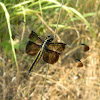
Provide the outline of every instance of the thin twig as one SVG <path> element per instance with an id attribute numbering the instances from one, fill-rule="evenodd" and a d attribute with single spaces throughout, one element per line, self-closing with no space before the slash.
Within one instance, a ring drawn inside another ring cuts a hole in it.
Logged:
<path id="1" fill-rule="evenodd" d="M 55 31 L 49 26 L 48 25 L 41 16 L 37 13 L 36 15 L 40 18 L 43 24 L 54 34 L 55 34 Z M 63 42 L 58 35 L 57 33 L 56 35 L 58 39 L 59 40 Z"/>
<path id="2" fill-rule="evenodd" d="M 58 25 L 60 18 L 61 11 L 63 3 L 63 0 L 62 1 L 62 3 L 59 14 L 57 24 L 55 31 L 55 32 L 47 25 L 46 24 L 46 23 L 42 18 L 42 20 L 45 24 L 48 28 L 49 29 L 54 33 L 54 40 L 56 35 L 60 40 L 61 40 L 59 36 L 56 34 L 58 26 Z M 46 74 L 45 79 L 43 85 L 41 96 L 41 100 L 42 100 L 44 91 L 45 86 L 47 77 L 47 75 L 49 68 L 49 63 L 46 70 Z M 41 18 L 38 14 L 36 15 Z"/>
<path id="3" fill-rule="evenodd" d="M 42 100 L 44 91 L 45 86 L 47 77 L 47 75 L 49 68 L 49 63 L 47 66 L 45 79 L 43 85 L 41 96 L 41 100 Z"/>
<path id="4" fill-rule="evenodd" d="M 63 2 L 63 0 L 62 0 L 62 4 L 61 5 L 59 14 L 57 24 L 54 35 L 54 40 L 56 35 L 56 34 L 59 22 L 61 13 Z"/>

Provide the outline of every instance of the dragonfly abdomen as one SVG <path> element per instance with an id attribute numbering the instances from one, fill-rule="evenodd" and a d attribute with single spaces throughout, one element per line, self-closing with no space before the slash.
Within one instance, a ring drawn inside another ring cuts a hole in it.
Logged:
<path id="1" fill-rule="evenodd" d="M 30 73 L 39 61 L 45 49 L 46 43 L 45 41 L 44 43 L 36 56 L 34 60 L 32 65 L 29 70 L 28 73 Z"/>

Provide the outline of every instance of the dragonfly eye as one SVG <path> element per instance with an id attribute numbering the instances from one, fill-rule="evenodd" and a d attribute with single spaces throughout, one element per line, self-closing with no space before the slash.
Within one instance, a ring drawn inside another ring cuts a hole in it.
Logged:
<path id="1" fill-rule="evenodd" d="M 54 41 L 52 40 L 54 39 L 53 35 L 48 35 L 47 40 L 48 38 L 48 42 Z"/>

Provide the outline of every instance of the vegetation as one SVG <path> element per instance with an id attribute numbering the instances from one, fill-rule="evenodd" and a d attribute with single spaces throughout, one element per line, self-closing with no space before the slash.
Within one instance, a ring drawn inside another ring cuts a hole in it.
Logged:
<path id="1" fill-rule="evenodd" d="M 100 96 L 100 58 L 100 54 L 99 50 L 100 46 L 99 44 L 100 38 L 100 20 L 99 22 L 100 16 L 100 0 L 64 0 L 62 7 L 62 0 L 0 0 L 0 58 L 0 100 L 79 100 L 99 100 Z M 51 65 L 46 63 L 41 59 L 33 71 L 29 74 L 26 73 L 33 62 L 34 57 L 30 56 L 25 53 L 25 48 L 28 40 L 28 36 L 33 29 L 40 37 L 45 38 L 48 34 L 52 34 L 56 37 L 54 41 L 67 43 L 66 48 L 60 57 L 59 61 L 55 64 Z M 84 53 L 83 49 L 82 42 L 89 46 L 90 50 Z M 78 62 L 74 59 L 77 58 L 81 60 L 84 66 L 82 67 L 77 67 Z M 47 73 L 47 77 L 46 82 L 43 86 L 46 75 L 46 71 Z M 12 36 L 16 36 L 13 41 Z M 49 65 L 49 71 L 46 70 Z M 41 99 L 42 92 L 43 90 L 43 95 Z M 23 23 L 17 23 L 20 21 Z M 58 22 L 58 17 L 60 18 Z M 56 29 L 57 26 L 57 31 Z"/>

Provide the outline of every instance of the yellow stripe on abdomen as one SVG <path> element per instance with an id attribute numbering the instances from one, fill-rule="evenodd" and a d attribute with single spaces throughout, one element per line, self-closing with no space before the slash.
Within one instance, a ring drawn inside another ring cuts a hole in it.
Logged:
<path id="1" fill-rule="evenodd" d="M 40 59 L 44 51 L 46 43 L 48 42 L 46 41 L 45 41 L 39 51 L 34 60 L 32 65 L 29 70 L 28 73 L 30 73 L 36 65 Z"/>

